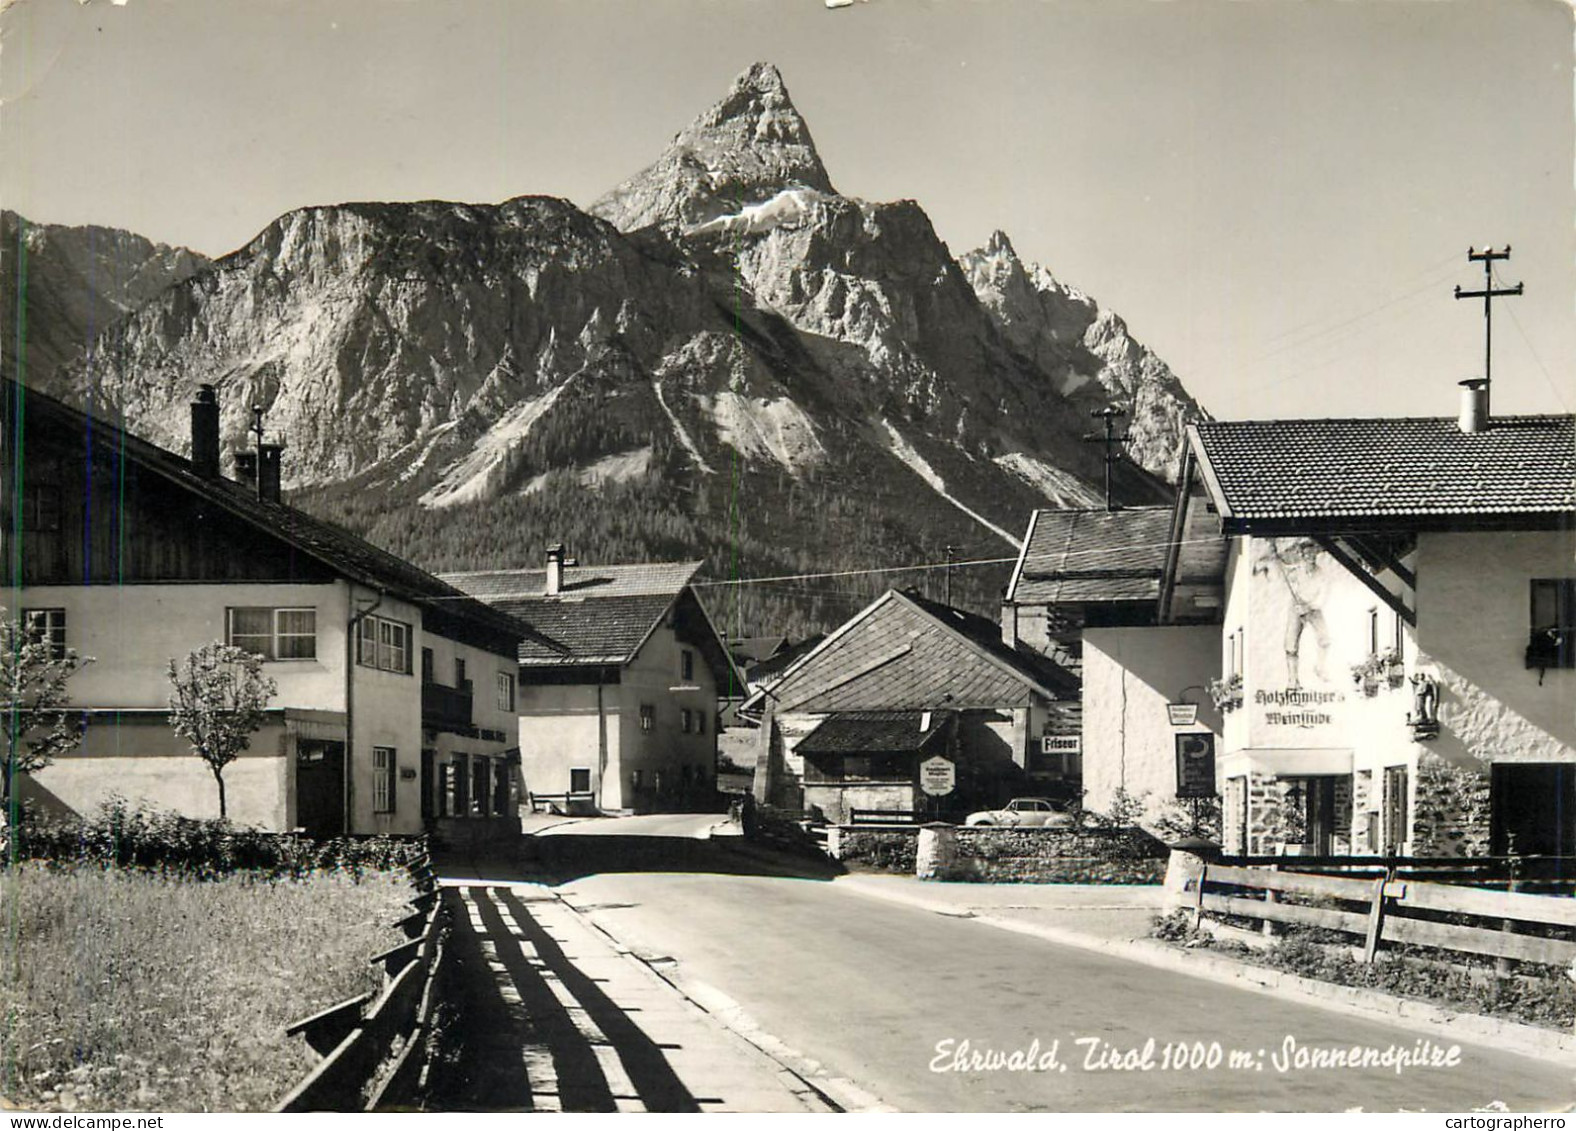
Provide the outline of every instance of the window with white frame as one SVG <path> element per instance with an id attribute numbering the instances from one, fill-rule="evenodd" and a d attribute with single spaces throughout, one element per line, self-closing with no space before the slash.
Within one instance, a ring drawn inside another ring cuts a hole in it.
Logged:
<path id="1" fill-rule="evenodd" d="M 497 676 L 496 687 L 496 702 L 499 710 L 512 712 L 515 708 L 515 683 L 514 676 L 509 673 L 499 672 Z"/>
<path id="2" fill-rule="evenodd" d="M 66 612 L 64 608 L 23 608 L 22 613 L 22 623 L 25 637 L 28 643 L 47 645 L 51 659 L 64 659 L 66 652 Z"/>
<path id="3" fill-rule="evenodd" d="M 654 729 L 654 721 L 655 709 L 653 704 L 641 704 L 639 709 L 640 727 L 642 731 L 649 732 Z"/>
<path id="4" fill-rule="evenodd" d="M 372 747 L 374 779 L 373 784 L 373 803 L 374 813 L 391 813 L 395 811 L 397 771 L 396 757 L 394 748 L 381 746 Z"/>
<path id="5" fill-rule="evenodd" d="M 358 635 L 358 661 L 360 665 L 400 674 L 412 674 L 413 629 L 408 623 L 370 615 L 363 618 Z"/>
<path id="6" fill-rule="evenodd" d="M 228 607 L 227 612 L 227 642 L 270 661 L 283 660 L 311 660 L 316 658 L 316 609 L 303 607 Z"/>

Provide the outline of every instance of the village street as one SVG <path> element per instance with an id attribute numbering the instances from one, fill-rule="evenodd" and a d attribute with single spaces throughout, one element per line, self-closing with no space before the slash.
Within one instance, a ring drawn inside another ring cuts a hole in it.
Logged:
<path id="1" fill-rule="evenodd" d="M 521 907 L 573 908 L 621 951 L 626 948 L 689 998 L 841 1107 L 911 1110 L 1468 1110 L 1498 1101 L 1518 1110 L 1563 1108 L 1576 1093 L 1569 1068 L 1463 1043 L 1455 1067 L 1313 1069 L 1285 1063 L 1287 1048 L 1414 1047 L 1425 1034 L 1190 977 L 870 896 L 868 887 L 727 836 L 707 837 L 719 818 L 712 816 L 580 821 L 544 831 L 528 843 L 537 876 L 559 883 L 513 887 Z M 1170 1042 L 1219 1044 L 1222 1060 L 1215 1068 L 1164 1067 Z M 975 1069 L 967 1054 L 1035 1049 L 1041 1071 Z M 690 1059 L 686 1093 L 727 1098 L 728 1073 Z M 1153 1067 L 1122 1068 L 1121 1053 L 1142 1048 L 1153 1038 Z M 497 870 L 476 875 L 476 884 L 500 883 L 509 877 Z M 520 1065 L 519 1050 L 499 1046 L 493 1054 Z"/>

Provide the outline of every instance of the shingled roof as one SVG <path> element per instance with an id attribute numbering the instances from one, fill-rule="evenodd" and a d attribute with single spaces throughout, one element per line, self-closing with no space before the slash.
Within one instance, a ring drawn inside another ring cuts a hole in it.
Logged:
<path id="1" fill-rule="evenodd" d="M 1006 598 L 1010 603 L 1031 605 L 1091 602 L 1157 601 L 1171 535 L 1174 510 L 1172 506 L 1106 510 L 1038 510 L 1032 515 L 1023 550 L 1008 586 Z"/>
<path id="2" fill-rule="evenodd" d="M 790 667 L 770 691 L 780 710 L 843 711 L 1000 708 L 1027 706 L 1036 695 L 1060 708 L 1078 697 L 1078 680 L 1043 656 L 1009 647 L 1000 638 L 999 626 L 984 617 L 932 602 L 913 593 L 890 590 Z M 758 691 L 745 706 L 750 706 L 767 693 Z"/>
<path id="3" fill-rule="evenodd" d="M 665 563 L 642 563 L 606 566 L 563 565 L 559 595 L 550 599 L 546 595 L 546 569 L 526 569 L 443 573 L 443 578 L 483 601 L 546 600 L 568 602 L 589 599 L 662 596 L 673 599 L 688 585 L 703 563 L 699 561 Z"/>
<path id="4" fill-rule="evenodd" d="M 795 753 L 802 755 L 831 754 L 918 753 L 944 732 L 955 713 L 944 711 L 852 711 L 829 716 L 795 745 Z"/>
<path id="5" fill-rule="evenodd" d="M 559 594 L 545 593 L 546 570 L 507 570 L 444 574 L 442 579 L 532 625 L 540 638 L 521 642 L 520 661 L 523 666 L 563 666 L 618 665 L 630 661 L 666 613 L 685 594 L 702 561 L 604 566 L 565 566 Z M 700 616 L 705 612 L 691 595 Z"/>
<path id="6" fill-rule="evenodd" d="M 1576 415 L 1497 417 L 1483 431 L 1463 432 L 1454 418 L 1203 421 L 1189 427 L 1189 440 L 1226 531 L 1236 533 L 1294 527 L 1323 528 L 1405 525 L 1420 529 L 1517 524 L 1558 525 L 1576 513 Z"/>
<path id="7" fill-rule="evenodd" d="M 121 426 L 89 414 L 5 377 L 0 382 L 8 414 L 16 404 L 24 404 L 28 428 L 43 424 L 86 437 L 91 444 L 116 453 L 117 458 L 160 477 L 291 546 L 348 579 L 496 634 L 516 639 L 531 638 L 531 629 L 512 617 L 471 598 L 453 586 L 340 527 L 314 517 L 286 503 L 264 502 L 253 488 L 221 477 L 211 478 L 199 474 L 189 460 L 138 437 Z"/>

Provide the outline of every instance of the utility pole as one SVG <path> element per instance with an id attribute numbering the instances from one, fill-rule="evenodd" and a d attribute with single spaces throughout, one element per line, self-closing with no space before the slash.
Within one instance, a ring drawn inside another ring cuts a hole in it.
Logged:
<path id="1" fill-rule="evenodd" d="M 1115 421 L 1127 415 L 1125 411 L 1112 405 L 1091 413 L 1092 417 L 1104 420 L 1103 433 L 1090 433 L 1083 436 L 1083 441 L 1103 443 L 1106 449 L 1104 459 L 1104 489 L 1106 510 L 1113 512 L 1116 508 L 1112 493 L 1112 466 L 1123 458 L 1117 446 L 1129 439 L 1127 434 L 1115 435 Z"/>
<path id="2" fill-rule="evenodd" d="M 952 591 L 952 563 L 955 555 L 961 548 L 948 543 L 945 547 L 945 557 L 946 561 L 945 572 L 945 595 L 944 604 L 951 607 Z"/>
<path id="3" fill-rule="evenodd" d="M 1507 244 L 1502 251 L 1497 252 L 1490 246 L 1479 252 L 1469 247 L 1468 258 L 1470 262 L 1479 262 L 1483 264 L 1485 278 L 1484 289 L 1477 291 L 1465 291 L 1457 284 L 1454 294 L 1455 299 L 1483 298 L 1485 323 L 1484 414 L 1488 415 L 1491 404 L 1491 353 L 1492 337 L 1491 300 L 1495 297 L 1519 296 L 1523 294 L 1523 283 L 1518 282 L 1514 287 L 1497 289 L 1492 286 L 1492 264 L 1497 261 L 1510 259 L 1511 247 Z"/>

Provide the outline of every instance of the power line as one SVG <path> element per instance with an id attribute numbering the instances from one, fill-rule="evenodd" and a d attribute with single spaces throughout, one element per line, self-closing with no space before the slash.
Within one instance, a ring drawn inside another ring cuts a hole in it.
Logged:
<path id="1" fill-rule="evenodd" d="M 1320 340 L 1350 326 L 1434 291 L 1440 280 L 1436 278 L 1430 282 L 1404 294 L 1395 297 L 1358 315 L 1351 317 L 1316 334 L 1267 350 L 1244 362 L 1243 366 L 1251 366 L 1289 352 L 1316 348 L 1323 345 L 1346 341 L 1368 331 L 1367 327 L 1340 335 L 1327 343 Z"/>
<path id="2" fill-rule="evenodd" d="M 1015 564 L 1019 558 L 1015 555 L 1010 557 L 932 562 L 873 568 L 712 580 L 695 580 L 688 583 L 692 588 L 713 588 L 725 586 L 772 583 L 892 574 L 954 568 Z M 1062 559 L 1111 555 L 1133 550 L 1158 550 L 1217 542 L 1216 537 L 1173 541 L 1153 541 L 1120 546 L 1109 546 L 1083 551 L 1072 551 L 1062 554 Z M 522 592 L 487 594 L 486 601 L 522 600 L 544 597 L 540 588 Z M 481 600 L 470 593 L 451 597 L 442 596 L 423 598 L 427 600 Z M 829 596 L 835 591 L 826 591 Z"/>
<path id="3" fill-rule="evenodd" d="M 1513 306 L 1506 308 L 1514 325 L 1526 346 L 1560 404 L 1570 410 L 1571 405 L 1543 362 L 1539 354 L 1521 323 Z M 1495 282 L 1502 282 L 1496 270 L 1493 274 Z"/>
<path id="4" fill-rule="evenodd" d="M 1266 357 L 1311 343 L 1328 334 L 1357 322 L 1432 289 L 1455 263 L 1453 255 L 1415 275 L 1413 279 L 1427 279 L 1428 282 L 1417 288 L 1395 296 L 1375 306 L 1333 322 L 1329 319 L 1315 320 L 1272 336 L 1265 340 L 1269 343 L 1277 343 L 1287 339 L 1298 339 L 1287 342 L 1285 346 L 1276 346 L 1259 356 Z"/>
<path id="5" fill-rule="evenodd" d="M 1507 260 L 1511 257 L 1511 249 L 1508 244 L 1498 253 L 1491 246 L 1478 253 L 1469 247 L 1468 262 L 1482 262 L 1484 272 L 1484 289 L 1475 291 L 1464 291 L 1459 284 L 1455 287 L 1454 296 L 1457 300 L 1468 298 L 1482 298 L 1485 323 L 1485 363 L 1482 381 L 1483 409 L 1487 414 L 1491 400 L 1492 318 L 1491 300 L 1496 297 L 1512 297 L 1523 295 L 1523 284 L 1519 282 L 1513 287 L 1497 288 L 1493 287 L 1493 265 L 1496 261 Z"/>

